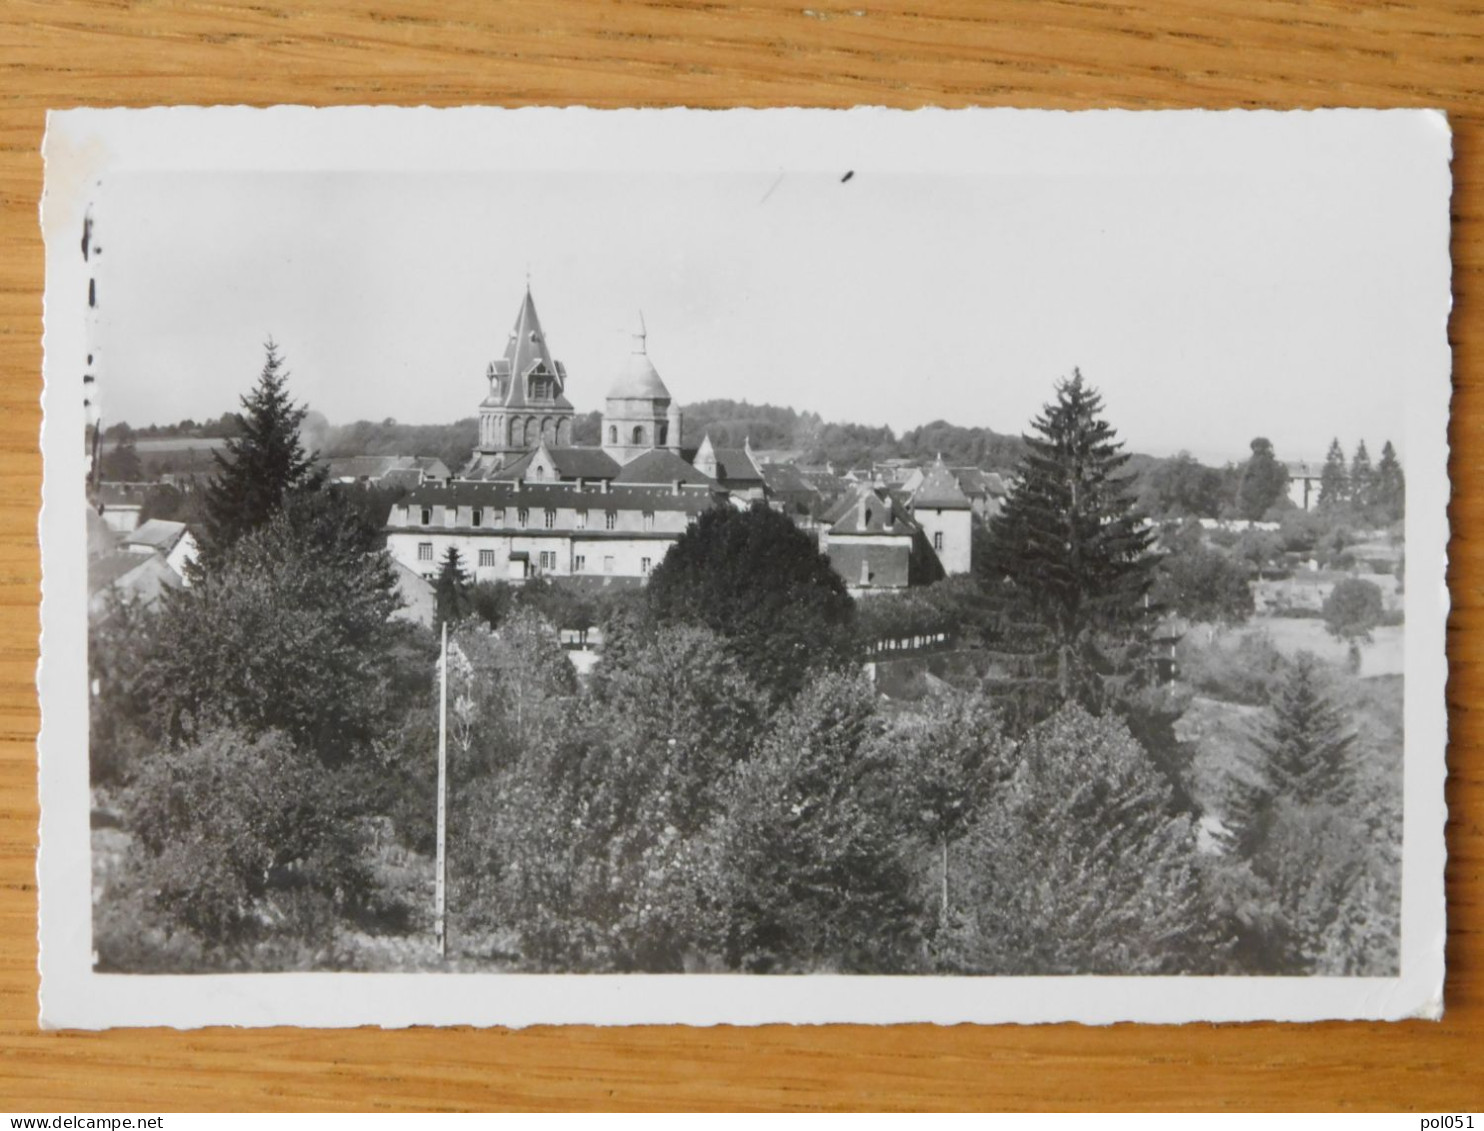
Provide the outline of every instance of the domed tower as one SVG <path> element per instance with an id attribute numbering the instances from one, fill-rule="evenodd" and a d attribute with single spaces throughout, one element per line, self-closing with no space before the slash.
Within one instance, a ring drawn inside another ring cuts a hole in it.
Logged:
<path id="1" fill-rule="evenodd" d="M 602 448 L 623 465 L 649 449 L 664 448 L 679 452 L 681 413 L 647 355 L 646 342 L 647 334 L 641 314 L 628 360 L 608 392 L 602 427 Z"/>

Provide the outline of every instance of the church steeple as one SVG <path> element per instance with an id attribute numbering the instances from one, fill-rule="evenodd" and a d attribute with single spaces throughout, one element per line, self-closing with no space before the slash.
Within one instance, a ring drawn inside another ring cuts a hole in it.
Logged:
<path id="1" fill-rule="evenodd" d="M 479 464 L 498 469 L 516 455 L 532 449 L 544 440 L 555 447 L 571 445 L 574 409 L 565 396 L 566 371 L 562 363 L 553 359 L 534 303 L 528 275 L 526 289 L 501 358 L 491 362 L 487 369 L 488 393 L 480 405 Z"/>

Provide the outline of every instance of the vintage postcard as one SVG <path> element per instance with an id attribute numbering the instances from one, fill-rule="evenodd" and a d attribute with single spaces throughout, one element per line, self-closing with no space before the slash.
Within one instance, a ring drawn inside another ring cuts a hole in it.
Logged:
<path id="1" fill-rule="evenodd" d="M 44 1026 L 1143 1021 L 1438 1017 L 1443 1009 L 1450 128 L 1435 112 L 669 111 L 180 108 L 54 112 L 47 130 L 40 891 Z"/>

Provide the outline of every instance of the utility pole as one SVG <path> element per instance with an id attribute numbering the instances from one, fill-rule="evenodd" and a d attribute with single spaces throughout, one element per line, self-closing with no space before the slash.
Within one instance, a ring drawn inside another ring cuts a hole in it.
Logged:
<path id="1" fill-rule="evenodd" d="M 448 666 L 447 622 L 442 627 L 440 662 L 440 680 L 436 851 L 435 910 L 435 938 L 440 957 L 446 957 L 446 931 L 445 916 L 446 894 L 446 843 L 447 702 Z"/>

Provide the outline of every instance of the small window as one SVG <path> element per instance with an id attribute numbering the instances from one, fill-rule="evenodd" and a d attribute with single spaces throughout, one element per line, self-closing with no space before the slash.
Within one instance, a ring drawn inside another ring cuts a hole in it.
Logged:
<path id="1" fill-rule="evenodd" d="M 650 573 L 652 564 L 652 559 L 648 557 L 643 557 L 641 560 L 641 573 L 646 575 Z"/>
<path id="2" fill-rule="evenodd" d="M 615 558 L 610 555 L 603 558 L 603 568 L 605 573 L 613 573 L 615 568 Z"/>
<path id="3" fill-rule="evenodd" d="M 618 435 L 616 426 L 609 426 L 609 440 L 611 444 L 617 444 L 618 440 Z"/>
<path id="4" fill-rule="evenodd" d="M 635 445 L 642 445 L 644 435 L 642 426 L 635 426 L 632 431 L 632 443 Z"/>
<path id="5" fill-rule="evenodd" d="M 473 526 L 477 527 L 482 525 L 483 513 L 482 508 L 476 507 L 472 509 L 471 520 Z"/>
<path id="6" fill-rule="evenodd" d="M 433 544 L 430 542 L 423 542 L 418 544 L 417 551 L 417 559 L 420 561 L 433 561 Z"/>
<path id="7" fill-rule="evenodd" d="M 421 525 L 430 525 L 432 520 L 432 509 L 429 507 L 423 507 L 421 510 Z"/>
<path id="8" fill-rule="evenodd" d="M 534 478 L 538 481 L 544 481 L 546 477 L 546 471 L 545 467 L 541 465 L 537 465 L 534 470 Z"/>
<path id="9" fill-rule="evenodd" d="M 554 551 L 541 551 L 539 555 L 539 567 L 543 570 L 554 570 L 556 565 L 556 555 Z"/>
<path id="10" fill-rule="evenodd" d="M 585 560 L 585 556 L 581 555 L 575 555 L 573 561 L 573 572 L 578 573 L 585 572 L 586 568 Z"/>
<path id="11" fill-rule="evenodd" d="M 667 424 L 662 423 L 657 426 L 657 446 L 664 446 L 667 444 L 668 434 Z"/>
<path id="12" fill-rule="evenodd" d="M 587 528 L 587 522 L 588 512 L 584 509 L 575 511 L 575 529 L 582 530 Z"/>
<path id="13" fill-rule="evenodd" d="M 496 565 L 495 555 L 495 551 L 491 549 L 480 549 L 478 555 L 478 563 L 479 567 L 492 568 Z"/>
<path id="14" fill-rule="evenodd" d="M 519 508 L 517 515 L 517 525 L 523 527 L 527 526 L 529 522 L 529 512 L 527 508 Z"/>
<path id="15" fill-rule="evenodd" d="M 544 525 L 546 529 L 554 529 L 556 520 L 556 510 L 548 507 L 544 512 Z"/>
<path id="16" fill-rule="evenodd" d="M 933 539 L 933 547 L 935 551 L 942 551 L 944 547 L 944 539 L 942 531 L 934 532 Z"/>
<path id="17" fill-rule="evenodd" d="M 492 525 L 497 526 L 503 526 L 505 522 L 505 512 L 504 508 L 495 508 L 492 513 Z"/>
<path id="18" fill-rule="evenodd" d="M 643 511 L 643 529 L 647 531 L 652 530 L 654 526 L 655 515 L 653 511 Z"/>
<path id="19" fill-rule="evenodd" d="M 617 512 L 613 511 L 607 511 L 605 515 L 605 530 L 612 531 L 616 529 Z"/>

